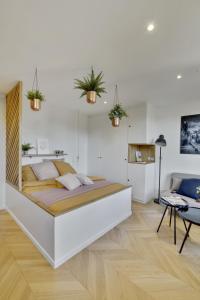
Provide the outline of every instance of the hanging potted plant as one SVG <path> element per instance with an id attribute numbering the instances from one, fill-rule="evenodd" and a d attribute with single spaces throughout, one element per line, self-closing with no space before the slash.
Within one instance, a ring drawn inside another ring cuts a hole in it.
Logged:
<path id="1" fill-rule="evenodd" d="M 126 112 L 123 108 L 121 104 L 119 104 L 118 95 L 117 84 L 115 88 L 114 106 L 111 110 L 108 115 L 110 120 L 112 121 L 112 126 L 115 127 L 119 127 L 120 123 L 120 120 L 124 117 L 128 117 L 127 113 Z"/>
<path id="2" fill-rule="evenodd" d="M 27 155 L 29 150 L 33 149 L 34 147 L 30 145 L 32 144 L 28 143 L 26 144 L 22 144 L 22 149 L 23 155 Z"/>
<path id="3" fill-rule="evenodd" d="M 40 91 L 38 85 L 38 80 L 37 69 L 36 67 L 34 78 L 32 89 L 28 91 L 26 96 L 29 101 L 30 99 L 30 105 L 31 109 L 35 111 L 39 111 L 41 108 L 41 102 L 44 101 L 44 96 Z"/>
<path id="4" fill-rule="evenodd" d="M 44 97 L 42 93 L 38 90 L 30 90 L 29 92 L 28 90 L 26 97 L 27 95 L 27 97 L 30 101 L 30 105 L 31 109 L 35 111 L 39 111 L 41 108 L 41 101 L 44 101 Z"/>
<path id="5" fill-rule="evenodd" d="M 87 75 L 89 76 L 83 78 L 83 80 L 75 79 L 75 89 L 79 89 L 83 91 L 81 95 L 81 97 L 85 96 L 86 94 L 86 99 L 88 103 L 92 104 L 96 103 L 96 96 L 101 97 L 101 94 L 106 92 L 105 88 L 103 86 L 104 82 L 102 81 L 103 77 L 103 72 L 101 72 L 97 75 L 96 76 L 92 67 L 91 69 L 91 73 Z"/>

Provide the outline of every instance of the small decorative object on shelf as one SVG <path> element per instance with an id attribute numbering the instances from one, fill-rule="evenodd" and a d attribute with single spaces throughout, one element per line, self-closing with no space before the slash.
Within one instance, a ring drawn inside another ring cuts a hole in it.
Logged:
<path id="1" fill-rule="evenodd" d="M 112 121 L 112 126 L 115 127 L 119 127 L 120 123 L 120 120 L 124 117 L 128 117 L 127 113 L 126 112 L 123 108 L 121 104 L 119 104 L 118 93 L 118 89 L 116 84 L 115 89 L 114 102 L 114 106 L 112 110 L 110 111 L 108 115 L 110 120 Z"/>
<path id="2" fill-rule="evenodd" d="M 44 101 L 44 95 L 40 92 L 38 84 L 38 80 L 37 69 L 36 67 L 34 78 L 32 89 L 28 91 L 26 96 L 30 101 L 30 106 L 33 111 L 39 111 L 41 108 L 41 102 Z"/>
<path id="3" fill-rule="evenodd" d="M 155 145 L 153 144 L 148 144 L 144 143 L 142 144 L 128 144 L 128 162 L 134 164 L 150 164 L 155 162 Z"/>
<path id="4" fill-rule="evenodd" d="M 22 149 L 23 155 L 27 155 L 29 150 L 33 149 L 34 147 L 30 145 L 32 144 L 28 143 L 26 144 L 22 144 Z"/>
<path id="5" fill-rule="evenodd" d="M 83 78 L 83 80 L 75 79 L 75 89 L 79 89 L 83 91 L 81 95 L 81 97 L 86 96 L 87 103 L 93 104 L 96 103 L 96 96 L 101 97 L 102 92 L 103 93 L 106 93 L 106 91 L 103 85 L 105 83 L 102 81 L 103 77 L 103 72 L 101 72 L 96 76 L 92 66 L 91 71 L 91 73 L 86 77 Z"/>
<path id="6" fill-rule="evenodd" d="M 63 155 L 64 153 L 64 151 L 62 150 L 56 150 L 54 151 L 55 155 Z"/>
<path id="7" fill-rule="evenodd" d="M 198 199 L 195 201 L 200 202 L 200 186 L 199 186 L 197 187 L 196 188 L 196 194 L 198 195 Z"/>

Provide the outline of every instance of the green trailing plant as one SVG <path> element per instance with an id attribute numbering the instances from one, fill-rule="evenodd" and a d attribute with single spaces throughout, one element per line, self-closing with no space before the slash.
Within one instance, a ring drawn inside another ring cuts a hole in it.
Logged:
<path id="1" fill-rule="evenodd" d="M 128 117 L 127 113 L 126 112 L 122 107 L 123 106 L 119 104 L 115 104 L 117 105 L 114 105 L 113 110 L 112 108 L 108 115 L 110 120 L 112 120 L 117 117 L 121 120 L 124 117 Z"/>
<path id="2" fill-rule="evenodd" d="M 22 151 L 25 152 L 30 150 L 34 148 L 33 145 L 32 147 L 30 143 L 25 143 L 27 144 L 22 144 Z"/>
<path id="3" fill-rule="evenodd" d="M 40 101 L 44 101 L 44 96 L 40 91 L 36 89 L 37 90 L 29 90 L 27 93 L 26 97 L 30 100 L 39 99 Z"/>
<path id="4" fill-rule="evenodd" d="M 103 72 L 101 72 L 97 75 L 95 75 L 93 68 L 91 68 L 91 72 L 87 77 L 83 77 L 83 80 L 75 79 L 75 89 L 79 89 L 83 91 L 81 95 L 81 97 L 82 97 L 87 94 L 87 92 L 91 91 L 95 91 L 98 97 L 102 97 L 101 96 L 102 93 L 106 93 L 105 87 L 102 85 L 104 85 L 103 76 Z"/>

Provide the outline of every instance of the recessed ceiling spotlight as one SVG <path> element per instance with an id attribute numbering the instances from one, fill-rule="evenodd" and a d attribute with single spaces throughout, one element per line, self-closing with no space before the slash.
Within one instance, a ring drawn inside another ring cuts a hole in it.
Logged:
<path id="1" fill-rule="evenodd" d="M 155 29 L 155 25 L 153 23 L 149 23 L 147 26 L 147 31 L 151 32 L 152 31 Z"/>
<path id="2" fill-rule="evenodd" d="M 106 104 L 109 102 L 105 101 L 102 103 Z"/>
<path id="3" fill-rule="evenodd" d="M 182 77 L 181 73 L 180 75 L 179 73 L 177 76 L 177 79 L 181 79 Z"/>

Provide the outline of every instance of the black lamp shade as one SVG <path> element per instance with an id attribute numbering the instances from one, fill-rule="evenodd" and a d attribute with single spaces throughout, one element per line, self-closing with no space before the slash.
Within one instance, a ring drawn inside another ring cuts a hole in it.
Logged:
<path id="1" fill-rule="evenodd" d="M 167 144 L 166 139 L 165 141 L 164 135 L 159 135 L 158 139 L 156 139 L 155 144 L 161 147 L 165 147 Z"/>

